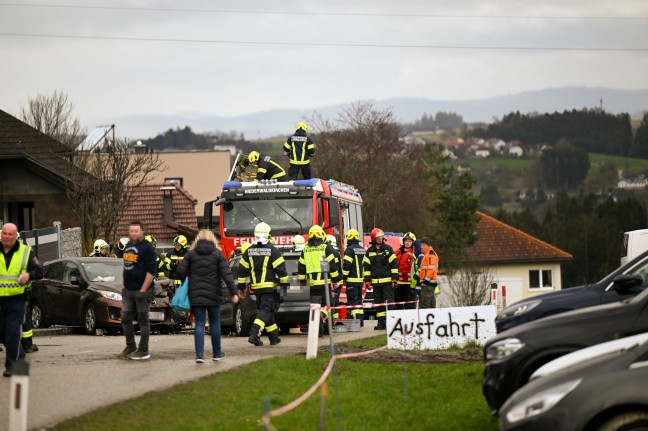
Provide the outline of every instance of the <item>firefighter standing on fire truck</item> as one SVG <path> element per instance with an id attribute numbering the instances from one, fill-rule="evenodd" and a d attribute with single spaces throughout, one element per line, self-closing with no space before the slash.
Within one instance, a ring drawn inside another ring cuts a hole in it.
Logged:
<path id="1" fill-rule="evenodd" d="M 357 307 L 351 309 L 350 314 L 352 319 L 360 320 L 362 327 L 364 324 L 364 312 L 362 307 L 363 269 L 363 261 L 366 251 L 363 246 L 359 243 L 360 239 L 359 232 L 355 229 L 350 229 L 346 235 L 347 242 L 342 265 L 342 271 L 344 282 L 346 289 L 347 301 L 349 305 Z"/>
<path id="2" fill-rule="evenodd" d="M 240 260 L 238 275 L 238 288 L 241 297 L 245 297 L 245 290 L 248 276 L 250 279 L 251 288 L 257 297 L 256 304 L 259 311 L 250 331 L 248 342 L 256 346 L 264 346 L 259 334 L 265 329 L 271 345 L 280 344 L 279 330 L 274 318 L 274 305 L 276 288 L 274 279 L 278 279 L 281 286 L 287 287 L 289 282 L 285 261 L 280 251 L 269 242 L 271 227 L 263 222 L 256 225 L 254 232 L 254 243 L 245 250 Z"/>
<path id="3" fill-rule="evenodd" d="M 394 287 L 397 286 L 398 276 L 398 271 L 396 257 L 391 246 L 384 242 L 384 232 L 378 228 L 374 228 L 371 232 L 371 245 L 367 250 L 366 254 L 363 260 L 364 276 L 365 281 L 370 282 L 373 286 L 374 298 L 375 304 L 390 303 L 394 302 Z M 389 306 L 382 305 L 377 307 L 377 316 L 378 324 L 373 328 L 376 330 L 382 330 L 386 329 L 386 310 Z"/>
<path id="4" fill-rule="evenodd" d="M 412 232 L 408 232 L 403 235 L 403 244 L 396 252 L 396 257 L 398 268 L 398 282 L 394 293 L 395 298 L 395 302 L 415 301 L 415 289 L 411 285 L 410 275 L 412 266 L 417 258 L 413 247 L 416 237 Z M 396 306 L 399 309 L 410 309 L 415 308 L 415 303 Z"/>
<path id="5" fill-rule="evenodd" d="M 309 239 L 307 244 L 302 251 L 298 264 L 298 278 L 301 286 L 309 283 L 311 303 L 318 303 L 323 306 L 326 306 L 325 287 L 325 279 L 321 268 L 320 261 L 325 260 L 329 263 L 329 268 L 328 272 L 332 282 L 331 286 L 332 290 L 337 289 L 337 284 L 341 279 L 333 247 L 326 243 L 326 236 L 324 231 L 320 225 L 313 225 L 309 230 Z M 323 327 L 327 329 L 327 322 L 329 311 L 325 308 L 321 308 L 321 314 Z"/>

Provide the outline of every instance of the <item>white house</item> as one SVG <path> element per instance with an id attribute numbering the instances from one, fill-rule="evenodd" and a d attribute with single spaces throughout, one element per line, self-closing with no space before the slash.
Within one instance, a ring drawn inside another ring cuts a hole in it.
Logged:
<path id="1" fill-rule="evenodd" d="M 490 151 L 486 149 L 480 149 L 476 151 L 475 152 L 475 156 L 481 158 L 488 158 L 490 155 Z"/>
<path id="2" fill-rule="evenodd" d="M 511 156 L 518 157 L 522 157 L 524 152 L 523 153 L 523 149 L 519 146 L 512 146 L 509 150 L 509 155 Z"/>

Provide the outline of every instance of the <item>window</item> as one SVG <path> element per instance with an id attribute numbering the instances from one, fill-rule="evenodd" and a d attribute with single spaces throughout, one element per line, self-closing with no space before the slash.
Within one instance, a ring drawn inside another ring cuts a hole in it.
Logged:
<path id="1" fill-rule="evenodd" d="M 165 178 L 164 183 L 166 184 L 170 184 L 174 183 L 182 187 L 183 185 L 183 178 Z"/>
<path id="2" fill-rule="evenodd" d="M 553 289 L 552 270 L 548 269 L 544 269 L 540 270 L 529 270 L 529 289 Z"/>

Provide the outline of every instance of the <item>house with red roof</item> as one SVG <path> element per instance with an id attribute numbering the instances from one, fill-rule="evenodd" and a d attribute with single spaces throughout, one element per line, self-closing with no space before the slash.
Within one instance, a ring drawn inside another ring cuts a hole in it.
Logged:
<path id="1" fill-rule="evenodd" d="M 183 187 L 176 183 L 141 184 L 135 191 L 130 205 L 119 214 L 119 225 L 117 231 L 117 237 L 128 237 L 129 223 L 134 220 L 140 220 L 144 225 L 145 233 L 154 236 L 160 249 L 171 248 L 173 239 L 180 234 L 185 235 L 189 241 L 193 240 L 198 231 L 196 212 L 197 199 L 187 192 Z"/>
<path id="2" fill-rule="evenodd" d="M 462 255 L 462 267 L 488 271 L 498 286 L 499 295 L 506 291 L 506 304 L 509 305 L 522 299 L 562 289 L 561 278 L 561 265 L 574 259 L 572 255 L 524 232 L 483 213 L 477 212 L 479 219 L 476 228 L 478 238 L 474 244 L 464 249 Z M 438 300 L 439 306 L 445 306 L 443 291 L 450 288 L 447 279 L 440 278 L 442 288 Z M 441 270 L 443 265 L 443 257 L 441 254 L 440 264 Z"/>

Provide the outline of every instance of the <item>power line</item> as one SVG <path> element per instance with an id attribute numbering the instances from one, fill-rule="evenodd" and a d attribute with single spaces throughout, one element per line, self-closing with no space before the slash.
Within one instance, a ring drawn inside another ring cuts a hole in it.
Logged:
<path id="1" fill-rule="evenodd" d="M 428 18 L 445 19 L 480 19 L 527 20 L 531 19 L 538 20 L 648 20 L 648 16 L 583 16 L 573 15 L 569 16 L 551 15 L 491 15 L 483 14 L 477 15 L 455 14 L 401 13 L 359 12 L 317 12 L 295 11 L 257 11 L 206 9 L 170 8 L 156 8 L 113 6 L 64 5 L 17 3 L 0 3 L 0 6 L 70 9 L 105 10 L 134 11 L 170 12 L 195 13 L 231 14 L 270 15 L 291 15 L 371 17 Z"/>
<path id="2" fill-rule="evenodd" d="M 355 48 L 415 49 L 442 50 L 485 50 L 508 51 L 572 51 L 595 52 L 648 52 L 648 48 L 608 47 L 578 47 L 524 46 L 499 46 L 477 45 L 420 45 L 398 44 L 371 44 L 337 43 L 301 42 L 245 41 L 241 40 L 197 39 L 155 38 L 110 36 L 71 35 L 57 34 L 44 34 L 0 32 L 0 37 L 58 38 L 63 39 L 94 40 L 121 41 L 171 43 L 206 44 L 257 45 L 324 47 Z"/>

